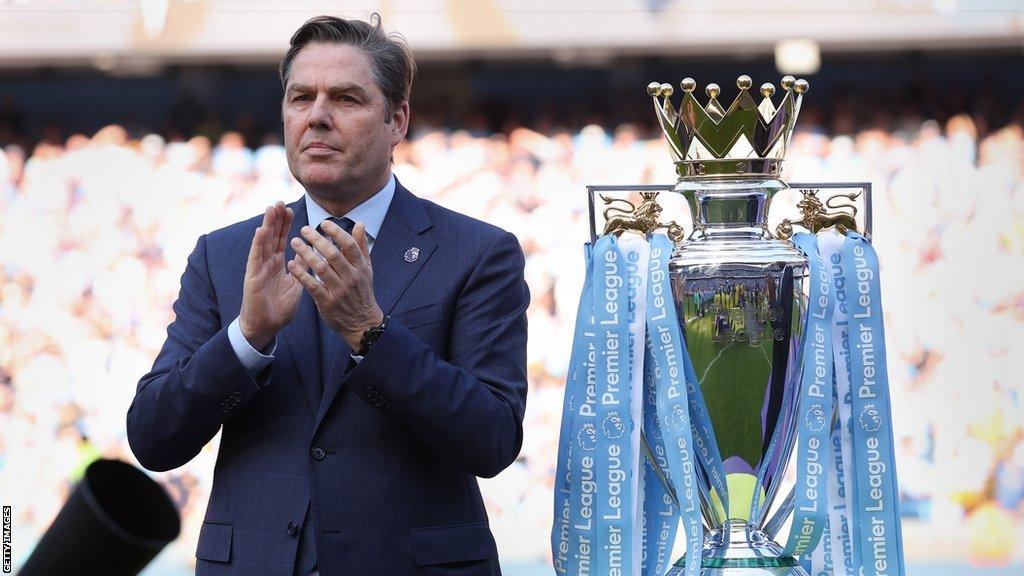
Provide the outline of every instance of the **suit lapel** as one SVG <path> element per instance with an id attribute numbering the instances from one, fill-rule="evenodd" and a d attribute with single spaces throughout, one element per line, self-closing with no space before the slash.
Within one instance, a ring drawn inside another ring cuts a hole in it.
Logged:
<path id="1" fill-rule="evenodd" d="M 397 182 L 395 193 L 370 254 L 374 277 L 374 291 L 377 302 L 384 314 L 389 314 L 406 289 L 436 248 L 436 242 L 422 234 L 433 225 L 422 206 L 422 201 Z M 314 433 L 339 391 L 349 359 L 346 355 L 336 354 L 331 366 L 325 370 L 328 375 L 314 426 Z"/>
<path id="2" fill-rule="evenodd" d="M 436 243 L 429 239 L 420 235 L 399 218 L 393 218 L 389 210 L 370 256 L 374 274 L 374 291 L 377 302 L 384 314 L 389 314 L 406 289 L 436 248 Z"/>
<path id="3" fill-rule="evenodd" d="M 312 297 L 304 289 L 295 317 L 281 332 L 289 356 L 300 376 L 311 412 L 315 415 L 321 401 L 322 379 L 318 326 L 319 315 Z M 294 210 L 294 219 L 288 234 L 288 240 L 299 235 L 299 230 L 309 222 L 304 197 L 289 205 Z M 286 242 L 285 263 L 294 258 L 295 254 L 288 241 Z"/>

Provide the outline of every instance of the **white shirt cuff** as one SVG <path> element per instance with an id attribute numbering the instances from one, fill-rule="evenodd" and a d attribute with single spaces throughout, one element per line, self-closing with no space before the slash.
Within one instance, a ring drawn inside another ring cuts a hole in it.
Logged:
<path id="1" fill-rule="evenodd" d="M 240 319 L 236 318 L 228 327 L 228 337 L 232 347 L 240 362 L 253 379 L 268 366 L 274 359 L 273 355 L 276 350 L 276 336 L 268 347 L 265 354 L 253 348 L 241 332 Z"/>

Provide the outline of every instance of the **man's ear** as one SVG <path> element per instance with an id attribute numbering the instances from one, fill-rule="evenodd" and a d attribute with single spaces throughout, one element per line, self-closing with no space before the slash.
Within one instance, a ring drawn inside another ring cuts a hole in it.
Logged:
<path id="1" fill-rule="evenodd" d="M 403 100 L 401 104 L 394 109 L 389 120 L 392 127 L 392 138 L 391 143 L 394 147 L 403 140 L 407 134 L 410 114 L 410 108 L 408 100 Z"/>

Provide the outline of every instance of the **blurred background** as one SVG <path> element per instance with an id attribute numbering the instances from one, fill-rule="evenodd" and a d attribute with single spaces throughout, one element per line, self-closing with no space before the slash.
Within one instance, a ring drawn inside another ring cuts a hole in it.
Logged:
<path id="1" fill-rule="evenodd" d="M 377 10 L 386 28 L 406 36 L 421 66 L 413 88 L 411 136 L 396 149 L 394 172 L 413 193 L 515 232 L 528 258 L 530 387 L 521 457 L 496 479 L 481 481 L 506 575 L 550 574 L 551 491 L 565 372 L 583 270 L 581 245 L 588 237 L 585 184 L 672 184 L 676 177 L 644 88 L 652 80 L 677 84 L 685 76 L 722 85 L 722 104 L 731 103 L 739 74 L 776 84 L 784 73 L 809 79 L 811 86 L 785 166 L 786 181 L 868 181 L 874 184 L 874 237 L 881 259 L 906 553 L 911 574 L 1020 574 L 1024 567 L 1024 344 L 1024 6 L 1014 1 L 922 0 L 847 0 L 839 2 L 704 0 L 385 0 L 373 1 L 157 0 L 0 0 L 0 502 L 13 506 L 15 568 L 25 559 L 89 461 L 105 455 L 134 461 L 123 432 L 126 410 L 165 337 L 186 256 L 200 234 L 302 196 L 288 170 L 282 145 L 277 67 L 292 32 L 309 17 L 322 13 L 363 18 Z M 153 476 L 169 490 L 184 518 L 184 533 L 145 573 L 151 576 L 189 575 L 218 447 L 216 439 L 186 467 Z"/>

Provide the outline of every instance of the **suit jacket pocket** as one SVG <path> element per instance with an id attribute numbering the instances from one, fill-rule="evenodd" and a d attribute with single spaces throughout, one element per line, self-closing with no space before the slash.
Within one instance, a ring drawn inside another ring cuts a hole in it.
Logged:
<path id="1" fill-rule="evenodd" d="M 204 522 L 201 529 L 196 553 L 196 557 L 205 560 L 220 562 L 230 562 L 233 529 L 233 525 Z"/>
<path id="2" fill-rule="evenodd" d="M 493 536 L 486 522 L 414 529 L 410 532 L 416 564 L 420 566 L 448 563 L 472 561 L 497 558 L 497 551 Z"/>
<path id="3" fill-rule="evenodd" d="M 407 328 L 412 328 L 428 324 L 442 320 L 440 303 L 434 303 L 399 311 L 390 315 L 398 320 Z"/>

